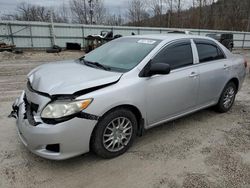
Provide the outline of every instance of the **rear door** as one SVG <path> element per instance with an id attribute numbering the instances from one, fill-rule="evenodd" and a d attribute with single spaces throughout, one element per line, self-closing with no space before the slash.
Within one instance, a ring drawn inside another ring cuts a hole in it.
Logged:
<path id="1" fill-rule="evenodd" d="M 153 58 L 152 63 L 166 63 L 170 65 L 171 69 L 170 74 L 166 75 L 156 75 L 145 79 L 146 98 L 146 102 L 147 116 L 148 124 L 152 126 L 158 122 L 163 121 L 176 115 L 181 114 L 188 111 L 196 106 L 196 102 L 199 82 L 198 70 L 193 63 L 194 56 L 192 50 L 191 42 L 188 38 L 168 45 L 164 48 Z"/>
<path id="2" fill-rule="evenodd" d="M 210 40 L 202 39 L 196 39 L 194 41 L 196 45 L 198 53 L 199 58 L 199 62 L 198 67 L 200 75 L 200 83 L 198 97 L 198 104 L 201 106 L 208 105 L 217 101 L 228 79 L 230 71 L 229 72 L 230 67 L 229 63 L 220 47 L 214 42 Z"/>

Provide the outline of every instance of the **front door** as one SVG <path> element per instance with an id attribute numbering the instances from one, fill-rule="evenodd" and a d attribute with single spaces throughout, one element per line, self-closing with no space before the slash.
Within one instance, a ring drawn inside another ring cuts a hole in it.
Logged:
<path id="1" fill-rule="evenodd" d="M 199 75 L 198 70 L 193 63 L 193 54 L 190 40 L 186 40 L 175 42 L 167 46 L 162 50 L 153 58 L 152 63 L 165 63 L 170 64 L 171 70 L 170 74 L 166 75 L 156 75 L 145 79 L 146 104 L 148 125 L 152 125 L 158 122 L 163 121 L 167 119 L 195 108 L 197 100 L 198 89 L 199 85 Z"/>

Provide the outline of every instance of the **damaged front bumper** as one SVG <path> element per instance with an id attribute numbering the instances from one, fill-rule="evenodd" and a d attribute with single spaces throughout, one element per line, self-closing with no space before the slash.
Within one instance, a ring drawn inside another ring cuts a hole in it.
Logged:
<path id="1" fill-rule="evenodd" d="M 48 159 L 57 160 L 62 160 L 86 153 L 89 151 L 89 147 L 91 135 L 94 128 L 97 122 L 97 120 L 81 118 L 73 118 L 67 121 L 59 123 L 54 125 L 50 124 L 46 124 L 39 119 L 40 123 L 35 125 L 30 123 L 27 117 L 26 112 L 24 97 L 26 96 L 24 91 L 21 96 L 14 102 L 13 106 L 13 110 L 9 116 L 16 118 L 16 124 L 19 137 L 22 142 L 31 152 Z"/>
<path id="2" fill-rule="evenodd" d="M 18 117 L 19 108 L 20 104 L 24 101 L 21 100 L 20 102 L 20 99 L 23 99 L 25 94 L 25 92 L 23 91 L 20 97 L 18 97 L 15 101 L 12 106 L 12 110 L 8 117 L 10 118 L 14 118 L 17 119 Z"/>
<path id="3" fill-rule="evenodd" d="M 8 117 L 10 118 L 14 118 L 17 119 L 18 117 L 18 107 L 17 106 L 13 104 L 11 113 L 10 113 Z"/>

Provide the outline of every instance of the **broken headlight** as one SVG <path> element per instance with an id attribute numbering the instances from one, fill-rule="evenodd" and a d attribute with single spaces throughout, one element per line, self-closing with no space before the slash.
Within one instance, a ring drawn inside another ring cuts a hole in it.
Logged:
<path id="1" fill-rule="evenodd" d="M 42 118 L 51 119 L 55 119 L 64 117 L 72 115 L 80 112 L 85 109 L 90 105 L 93 100 L 94 99 L 84 99 L 86 100 L 72 101 L 56 101 L 51 103 L 46 106 L 42 112 L 41 116 Z"/>

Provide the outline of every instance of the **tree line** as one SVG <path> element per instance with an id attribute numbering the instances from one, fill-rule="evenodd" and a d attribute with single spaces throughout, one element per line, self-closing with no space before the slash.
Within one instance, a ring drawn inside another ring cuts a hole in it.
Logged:
<path id="1" fill-rule="evenodd" d="M 227 30 L 246 31 L 250 31 L 250 0 L 193 0 L 187 5 L 187 0 L 150 0 L 146 3 L 143 3 L 139 0 L 131 0 L 129 8 L 130 21 L 127 25 L 138 26 L 158 27 L 179 28 L 187 28 L 206 29 Z"/>
<path id="2" fill-rule="evenodd" d="M 70 0 L 68 5 L 63 4 L 58 8 L 53 9 L 45 6 L 41 6 L 24 3 L 18 4 L 15 13 L 1 16 L 1 19 L 6 20 L 37 21 L 50 22 L 52 16 L 54 22 L 65 23 L 93 24 L 114 25 L 145 26 L 154 27 L 183 28 L 218 29 L 230 30 L 250 31 L 250 0 L 191 0 L 188 4 L 186 0 L 147 0 L 143 1 L 139 0 L 128 0 L 128 2 L 121 13 L 115 14 L 110 13 L 104 3 L 104 0 Z"/>
<path id="3" fill-rule="evenodd" d="M 122 15 L 112 14 L 108 11 L 104 4 L 103 0 L 70 0 L 68 4 L 63 4 L 58 7 L 50 7 L 31 4 L 23 2 L 18 4 L 14 13 L 6 14 L 1 16 L 1 20 L 6 20 L 29 21 L 50 22 L 52 17 L 54 22 L 59 23 L 68 23 L 91 24 L 95 24 L 116 25 L 120 25 L 124 24 L 123 17 Z"/>

